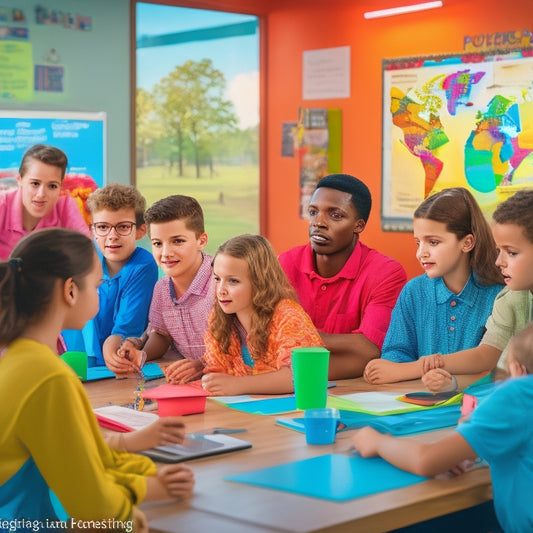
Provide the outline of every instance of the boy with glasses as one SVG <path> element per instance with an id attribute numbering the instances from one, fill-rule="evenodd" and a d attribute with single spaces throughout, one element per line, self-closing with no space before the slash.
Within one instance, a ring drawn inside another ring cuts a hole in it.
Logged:
<path id="1" fill-rule="evenodd" d="M 158 269 L 151 253 L 136 245 L 136 241 L 144 237 L 146 233 L 144 214 L 146 203 L 145 199 L 135 187 L 113 183 L 97 190 L 88 197 L 87 204 L 92 216 L 92 230 L 98 254 L 102 262 L 103 274 L 102 283 L 99 289 L 99 312 L 82 330 L 81 337 L 74 332 L 62 332 L 67 348 L 86 351 L 88 355 L 96 357 L 96 365 L 105 365 L 105 359 L 116 353 L 126 337 L 140 337 L 147 326 L 149 309 L 154 286 L 158 278 Z"/>

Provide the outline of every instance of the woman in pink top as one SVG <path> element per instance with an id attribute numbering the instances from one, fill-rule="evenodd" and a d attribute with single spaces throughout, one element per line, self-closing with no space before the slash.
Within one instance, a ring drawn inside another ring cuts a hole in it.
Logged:
<path id="1" fill-rule="evenodd" d="M 89 229 L 82 216 L 75 201 L 68 195 L 60 196 L 61 188 L 68 161 L 66 156 L 59 148 L 38 144 L 28 149 L 24 155 L 19 170 L 19 188 L 15 190 L 0 195 L 0 260 L 5 260 L 20 239 L 35 230 L 50 227 L 61 227 L 76 230 L 90 237 Z"/>

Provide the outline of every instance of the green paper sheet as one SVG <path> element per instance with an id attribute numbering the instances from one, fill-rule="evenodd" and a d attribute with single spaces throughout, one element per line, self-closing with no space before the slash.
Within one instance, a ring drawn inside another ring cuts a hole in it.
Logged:
<path id="1" fill-rule="evenodd" d="M 356 393 L 340 396 L 328 396 L 327 406 L 342 410 L 359 412 L 381 416 L 433 409 L 444 406 L 455 405 L 460 405 L 462 401 L 462 392 L 442 403 L 434 406 L 422 406 L 406 403 L 396 399 L 404 394 L 400 392 L 365 392 L 361 393 Z"/>

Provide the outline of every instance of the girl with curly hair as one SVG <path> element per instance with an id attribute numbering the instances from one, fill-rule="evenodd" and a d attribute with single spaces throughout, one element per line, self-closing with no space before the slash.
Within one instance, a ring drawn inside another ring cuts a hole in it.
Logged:
<path id="1" fill-rule="evenodd" d="M 216 287 L 215 304 L 209 320 L 209 326 L 205 336 L 206 352 L 204 358 L 206 365 L 202 382 L 205 389 L 213 395 L 235 395 L 252 393 L 277 394 L 292 392 L 293 388 L 291 364 L 292 349 L 298 347 L 323 346 L 321 338 L 309 317 L 297 302 L 295 293 L 281 267 L 270 243 L 262 236 L 245 234 L 232 238 L 219 247 L 213 261 L 213 274 Z"/>

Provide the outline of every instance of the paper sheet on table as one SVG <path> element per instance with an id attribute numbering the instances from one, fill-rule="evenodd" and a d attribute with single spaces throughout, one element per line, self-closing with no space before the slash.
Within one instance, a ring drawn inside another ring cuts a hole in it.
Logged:
<path id="1" fill-rule="evenodd" d="M 110 405 L 103 407 L 94 409 L 95 414 L 99 424 L 103 427 L 117 431 L 125 432 L 140 429 L 150 424 L 159 418 L 155 413 L 144 412 L 116 405 Z"/>
<path id="2" fill-rule="evenodd" d="M 411 404 L 407 404 L 397 399 L 397 398 L 405 393 L 399 392 L 389 392 L 376 391 L 372 392 L 355 393 L 339 396 L 329 396 L 327 402 L 326 406 L 349 411 L 354 411 L 377 415 L 388 415 L 432 409 L 444 406 L 453 405 L 459 405 L 462 400 L 462 393 L 459 393 L 447 401 L 438 405 L 432 406 L 422 406 Z"/>
<path id="3" fill-rule="evenodd" d="M 252 414 L 269 415 L 274 415 L 288 413 L 296 411 L 296 400 L 294 396 L 290 396 L 288 397 L 259 399 L 248 401 L 239 401 L 235 403 L 227 403 L 226 405 L 231 408 L 234 409 Z"/>
<path id="4" fill-rule="evenodd" d="M 337 431 L 344 431 L 369 426 L 383 433 L 389 433 L 394 436 L 407 435 L 437 430 L 457 425 L 461 412 L 460 405 L 446 406 L 428 411 L 421 411 L 389 415 L 376 415 L 365 413 L 340 410 L 340 427 Z M 304 418 L 289 418 L 281 417 L 276 419 L 277 424 L 300 432 L 305 434 Z"/>
<path id="5" fill-rule="evenodd" d="M 87 368 L 87 381 L 91 381 L 95 380 L 115 378 L 115 374 L 105 366 L 95 366 Z M 154 363 L 150 363 L 145 365 L 142 370 L 146 381 L 160 378 L 164 376 L 158 364 Z"/>
<path id="6" fill-rule="evenodd" d="M 364 459 L 357 455 L 351 456 L 336 454 L 329 454 L 312 458 L 230 476 L 223 478 L 226 480 L 255 485 L 265 488 L 280 490 L 317 498 L 338 501 L 344 501 L 385 491 L 400 488 L 426 480 L 427 478 L 406 472 L 395 467 L 380 458 L 372 458 Z"/>
<path id="7" fill-rule="evenodd" d="M 254 399 L 248 395 L 239 395 L 237 396 L 215 396 L 209 397 L 210 399 L 225 405 L 232 403 L 238 403 L 251 401 Z"/>
<path id="8" fill-rule="evenodd" d="M 264 397 L 254 398 L 248 395 L 234 396 L 215 396 L 209 398 L 213 400 L 226 405 L 231 408 L 253 414 L 270 415 L 289 413 L 297 410 L 294 393 L 289 396 L 279 396 L 265 395 Z M 336 382 L 328 381 L 328 389 L 337 386 Z"/>

